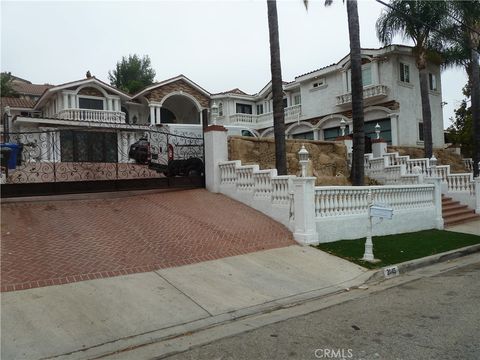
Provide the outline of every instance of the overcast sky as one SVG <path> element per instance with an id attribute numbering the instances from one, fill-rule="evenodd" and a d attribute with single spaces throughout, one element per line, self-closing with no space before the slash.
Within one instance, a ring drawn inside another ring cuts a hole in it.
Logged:
<path id="1" fill-rule="evenodd" d="M 266 0 L 244 1 L 119 1 L 5 1 L 1 0 L 1 70 L 36 83 L 58 84 L 84 78 L 87 70 L 99 79 L 108 82 L 108 73 L 123 56 L 130 54 L 150 55 L 157 82 L 182 73 L 210 92 L 216 93 L 237 87 L 248 93 L 257 93 L 270 79 L 270 67 Z M 324 0 L 310 1 L 308 13 L 304 8 L 302 0 L 278 0 L 278 9 L 283 80 L 290 81 L 296 76 L 338 61 L 349 52 L 349 46 L 346 9 L 341 0 L 336 0 L 330 8 L 323 7 Z M 442 75 L 443 100 L 449 104 L 444 107 L 444 125 L 448 126 L 454 109 L 462 99 L 461 89 L 467 80 L 463 70 L 446 70 Z M 361 47 L 381 47 L 375 35 L 375 22 L 383 7 L 373 0 L 359 0 Z"/>

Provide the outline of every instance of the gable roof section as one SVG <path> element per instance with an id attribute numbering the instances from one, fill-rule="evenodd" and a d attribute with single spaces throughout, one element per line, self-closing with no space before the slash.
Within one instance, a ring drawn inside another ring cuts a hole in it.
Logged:
<path id="1" fill-rule="evenodd" d="M 315 74 L 318 76 L 323 75 L 329 72 L 337 70 L 343 67 L 349 60 L 349 53 L 341 59 L 336 63 L 331 64 L 312 71 L 299 75 L 295 77 L 295 81 L 301 81 L 311 77 L 310 75 Z M 409 50 L 413 48 L 411 46 L 403 45 L 392 44 L 379 48 L 362 48 L 361 53 L 363 56 L 368 55 L 379 55 L 393 52 L 401 50 Z"/>
<path id="2" fill-rule="evenodd" d="M 214 94 L 211 95 L 224 95 L 228 94 L 243 95 L 251 95 L 249 94 L 248 94 L 238 88 L 236 88 L 226 91 Z"/>
<path id="3" fill-rule="evenodd" d="M 211 93 L 204 89 L 194 82 L 182 74 L 181 74 L 177 76 L 148 86 L 136 94 L 133 95 L 132 98 L 133 99 L 143 95 L 157 88 L 161 87 L 179 80 L 183 80 L 184 81 L 191 86 L 208 97 L 210 97 Z"/>
<path id="4" fill-rule="evenodd" d="M 79 80 L 58 85 L 46 89 L 35 105 L 35 108 L 38 109 L 50 96 L 56 92 L 73 87 L 91 84 L 94 84 L 106 89 L 113 93 L 118 95 L 123 98 L 128 100 L 132 99 L 130 95 L 92 76 L 92 77 Z"/>
<path id="5" fill-rule="evenodd" d="M 35 105 L 35 101 L 29 99 L 25 99 L 12 97 L 1 97 L 0 100 L 0 113 L 3 118 L 4 111 L 6 106 L 8 106 L 12 108 L 13 109 L 17 109 L 21 110 L 26 109 L 33 109 L 34 105 Z"/>
<path id="6" fill-rule="evenodd" d="M 12 83 L 12 88 L 18 93 L 24 95 L 28 95 L 39 96 L 43 94 L 45 90 L 46 90 L 55 86 L 54 85 L 46 84 L 42 85 L 38 84 L 34 84 L 23 82 L 16 81 Z"/>

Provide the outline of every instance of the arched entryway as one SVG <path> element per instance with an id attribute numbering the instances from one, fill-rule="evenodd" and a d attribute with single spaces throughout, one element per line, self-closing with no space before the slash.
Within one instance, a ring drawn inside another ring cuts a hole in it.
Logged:
<path id="1" fill-rule="evenodd" d="M 170 96 L 166 97 L 162 104 L 161 113 L 161 123 L 187 124 L 200 124 L 200 112 L 201 110 L 194 100 L 187 96 L 179 94 L 175 94 Z"/>

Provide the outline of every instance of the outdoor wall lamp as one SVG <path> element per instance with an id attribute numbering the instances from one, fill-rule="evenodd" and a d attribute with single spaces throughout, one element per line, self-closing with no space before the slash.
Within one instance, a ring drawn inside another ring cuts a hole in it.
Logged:
<path id="1" fill-rule="evenodd" d="M 345 119 L 341 119 L 340 123 L 340 127 L 342 134 L 341 136 L 344 137 L 345 135 L 346 123 Z"/>
<path id="2" fill-rule="evenodd" d="M 215 101 L 214 101 L 211 108 L 212 122 L 213 125 L 216 125 L 216 122 L 218 114 L 219 109 L 218 106 Z"/>
<path id="3" fill-rule="evenodd" d="M 379 139 L 380 137 L 380 132 L 381 126 L 377 123 L 375 127 L 376 139 Z"/>
<path id="4" fill-rule="evenodd" d="M 309 159 L 309 154 L 304 145 L 303 143 L 302 146 L 299 152 L 298 151 L 299 158 L 299 162 L 301 166 L 301 175 L 302 177 L 306 177 L 306 169 Z"/>

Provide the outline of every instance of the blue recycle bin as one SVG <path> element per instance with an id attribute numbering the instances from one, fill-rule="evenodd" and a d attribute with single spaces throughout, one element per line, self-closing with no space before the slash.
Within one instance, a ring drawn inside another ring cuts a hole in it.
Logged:
<path id="1" fill-rule="evenodd" d="M 0 146 L 3 150 L 3 148 L 8 148 L 12 151 L 10 151 L 10 156 L 8 157 L 8 161 L 7 166 L 8 164 L 8 169 L 15 169 L 17 164 L 17 158 L 19 150 L 19 146 L 18 144 L 10 143 L 3 143 L 5 144 L 0 144 Z"/>

